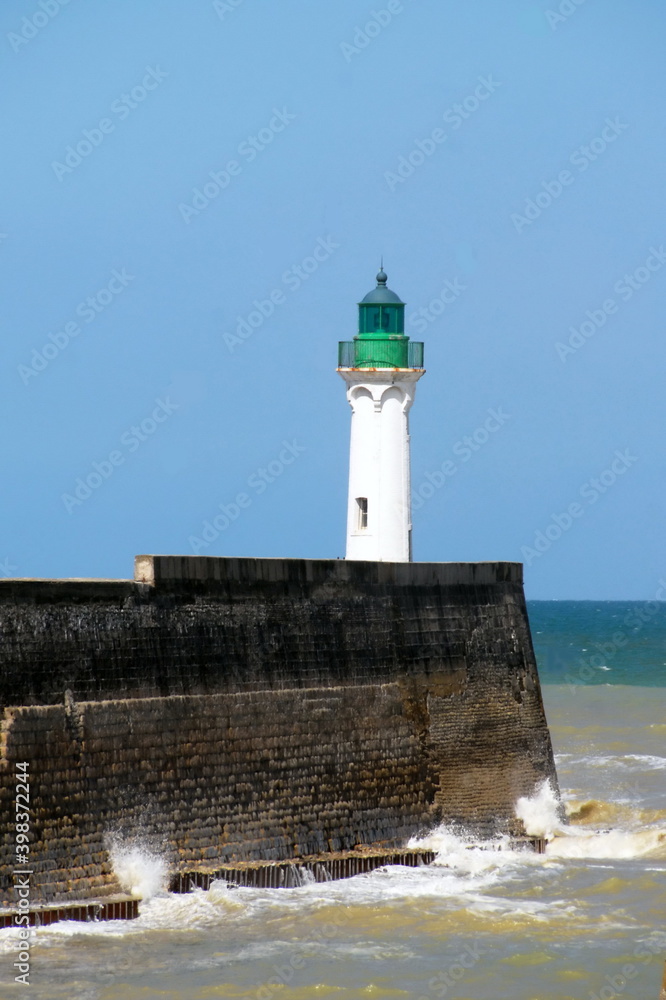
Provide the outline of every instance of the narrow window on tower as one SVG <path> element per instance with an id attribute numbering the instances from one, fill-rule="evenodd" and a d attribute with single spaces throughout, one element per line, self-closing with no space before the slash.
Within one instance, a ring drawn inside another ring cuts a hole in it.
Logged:
<path id="1" fill-rule="evenodd" d="M 357 524 L 357 530 L 363 530 L 367 529 L 368 523 L 368 502 L 367 498 L 361 497 L 356 499 L 358 513 Z"/>

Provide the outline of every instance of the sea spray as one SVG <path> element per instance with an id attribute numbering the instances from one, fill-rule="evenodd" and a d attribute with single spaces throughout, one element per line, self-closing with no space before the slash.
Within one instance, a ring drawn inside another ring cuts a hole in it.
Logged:
<path id="1" fill-rule="evenodd" d="M 557 833 L 563 833 L 562 804 L 550 781 L 546 780 L 541 783 L 533 795 L 521 797 L 517 800 L 515 808 L 516 817 L 522 821 L 527 835 L 552 839 Z"/>
<path id="2" fill-rule="evenodd" d="M 436 866 L 445 866 L 467 876 L 481 875 L 512 863 L 515 858 L 516 852 L 512 850 L 510 838 L 504 837 L 481 841 L 470 833 L 455 832 L 443 825 L 420 838 L 416 837 L 411 838 L 408 843 L 408 848 L 434 851 L 437 856 L 432 865 Z"/>
<path id="3" fill-rule="evenodd" d="M 110 846 L 109 852 L 114 872 L 123 889 L 133 896 L 146 900 L 166 892 L 168 873 L 167 861 L 165 857 L 150 850 L 143 844 L 114 840 Z"/>

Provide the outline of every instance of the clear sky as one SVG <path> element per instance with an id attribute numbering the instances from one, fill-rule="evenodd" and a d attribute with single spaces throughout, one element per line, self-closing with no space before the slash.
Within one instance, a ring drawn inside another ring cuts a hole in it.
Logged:
<path id="1" fill-rule="evenodd" d="M 391 286 L 407 302 L 408 334 L 425 342 L 426 375 L 419 384 L 411 425 L 415 560 L 524 560 L 530 598 L 653 598 L 666 574 L 664 330 L 666 255 L 664 56 L 666 10 L 659 0 L 377 0 L 68 0 L 3 0 L 0 10 L 4 134 L 0 218 L 2 291 L 2 522 L 0 575 L 130 577 L 135 553 L 316 557 L 344 556 L 350 409 L 336 367 L 337 343 L 356 333 L 356 302 L 372 288 L 381 253 Z"/>

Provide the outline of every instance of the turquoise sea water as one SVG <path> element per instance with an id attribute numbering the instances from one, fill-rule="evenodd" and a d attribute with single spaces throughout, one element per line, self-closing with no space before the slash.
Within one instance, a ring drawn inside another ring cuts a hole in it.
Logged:
<path id="1" fill-rule="evenodd" d="M 528 601 L 528 609 L 534 645 L 542 684 L 605 684 L 641 686 L 666 686 L 666 601 L 629 602 L 611 601 Z"/>
<path id="2" fill-rule="evenodd" d="M 251 1000 L 615 1000 L 657 1000 L 666 950 L 666 691 L 663 658 L 666 624 L 660 609 L 642 626 L 627 616 L 641 604 L 581 602 L 532 602 L 529 609 L 544 682 L 543 693 L 569 823 L 560 824 L 553 791 L 546 787 L 516 806 L 532 832 L 552 835 L 546 855 L 482 849 L 444 829 L 431 831 L 423 842 L 439 852 L 435 865 L 418 870 L 395 867 L 348 880 L 284 890 L 233 889 L 216 882 L 210 891 L 175 897 L 161 889 L 163 865 L 137 841 L 119 861 L 118 871 L 144 897 L 138 921 L 97 924 L 59 923 L 34 934 L 29 990 L 13 983 L 14 944 L 11 931 L 0 931 L 0 1000 L 29 996 L 45 1000 Z M 571 672 L 582 669 L 578 661 L 622 631 L 628 637 L 587 680 Z"/>

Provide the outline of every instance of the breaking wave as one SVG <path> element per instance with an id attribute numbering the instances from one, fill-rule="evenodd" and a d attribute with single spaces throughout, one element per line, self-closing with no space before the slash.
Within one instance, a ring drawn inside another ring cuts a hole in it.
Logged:
<path id="1" fill-rule="evenodd" d="M 624 804 L 591 800 L 582 803 L 568 802 L 566 809 L 568 822 L 561 818 L 561 804 L 550 782 L 543 782 L 532 797 L 521 797 L 516 804 L 516 816 L 521 819 L 529 835 L 546 837 L 549 841 L 546 851 L 547 858 L 576 858 L 627 859 L 649 856 L 666 858 L 666 812 L 633 808 Z M 596 828 L 591 825 L 610 822 L 610 828 Z"/>

